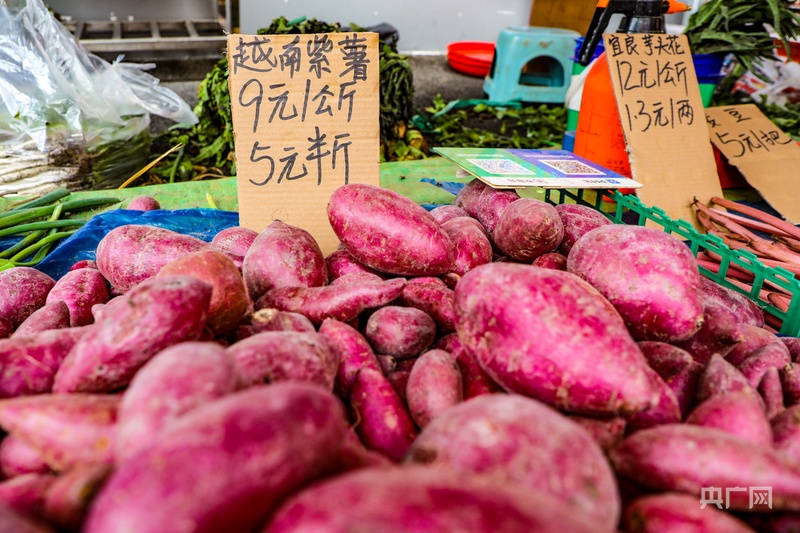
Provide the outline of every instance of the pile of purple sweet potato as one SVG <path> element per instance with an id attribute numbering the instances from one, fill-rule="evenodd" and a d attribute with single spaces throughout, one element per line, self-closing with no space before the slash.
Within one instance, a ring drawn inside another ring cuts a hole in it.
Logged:
<path id="1" fill-rule="evenodd" d="M 0 465 L 0 531 L 116 533 L 262 532 L 266 533 L 507 532 L 786 532 L 800 529 L 800 369 L 795 369 L 800 339 L 778 336 L 765 327 L 762 311 L 751 301 L 702 277 L 690 249 L 674 236 L 652 228 L 612 224 L 600 213 L 572 203 L 557 206 L 487 187 L 475 179 L 458 194 L 455 204 L 428 211 L 395 192 L 366 185 L 348 184 L 332 193 L 327 216 L 342 246 L 327 257 L 306 230 L 276 220 L 260 233 L 237 226 L 220 232 L 210 243 L 155 227 L 131 224 L 111 230 L 97 246 L 96 261 L 81 261 L 58 281 L 32 268 L 19 267 L 0 272 Z"/>

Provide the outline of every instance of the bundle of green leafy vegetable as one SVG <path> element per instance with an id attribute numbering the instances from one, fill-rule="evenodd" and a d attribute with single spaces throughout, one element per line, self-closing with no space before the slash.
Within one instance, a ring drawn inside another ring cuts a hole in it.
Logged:
<path id="1" fill-rule="evenodd" d="M 684 31 L 694 54 L 734 54 L 739 62 L 747 69 L 759 58 L 773 58 L 775 47 L 774 38 L 765 23 L 772 27 L 788 53 L 789 49 L 789 41 L 800 35 L 800 17 L 790 9 L 792 1 L 785 0 L 711 0 L 702 5 L 690 18 Z"/>
<path id="2" fill-rule="evenodd" d="M 153 141 L 154 152 L 163 153 L 179 143 L 183 148 L 166 157 L 150 171 L 162 181 L 183 181 L 211 176 L 221 177 L 235 174 L 233 129 L 228 81 L 228 63 L 226 57 L 217 63 L 201 82 L 198 91 L 198 102 L 194 110 L 199 120 L 195 126 L 175 125 Z M 380 68 L 380 123 L 382 160 L 395 160 L 394 146 L 408 134 L 408 123 L 412 114 L 413 82 L 411 70 L 406 57 L 398 53 L 395 39 L 382 40 L 379 48 Z M 340 23 L 331 24 L 313 19 L 299 19 L 291 21 L 282 16 L 271 22 L 270 26 L 258 30 L 258 35 L 326 33 L 334 33 L 344 31 Z M 351 30 L 360 31 L 365 29 L 351 25 Z"/>

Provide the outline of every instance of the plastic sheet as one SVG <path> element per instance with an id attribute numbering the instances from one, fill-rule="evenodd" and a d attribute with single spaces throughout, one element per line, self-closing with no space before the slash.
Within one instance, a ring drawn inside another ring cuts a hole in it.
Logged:
<path id="1" fill-rule="evenodd" d="M 95 260 L 97 244 L 108 232 L 117 227 L 128 224 L 139 224 L 159 227 L 190 235 L 208 242 L 221 230 L 238 225 L 239 221 L 238 212 L 225 211 L 213 209 L 197 208 L 197 209 L 140 211 L 119 209 L 96 215 L 77 231 L 62 242 L 39 263 L 36 268 L 56 279 L 64 275 L 74 263 L 80 260 Z"/>

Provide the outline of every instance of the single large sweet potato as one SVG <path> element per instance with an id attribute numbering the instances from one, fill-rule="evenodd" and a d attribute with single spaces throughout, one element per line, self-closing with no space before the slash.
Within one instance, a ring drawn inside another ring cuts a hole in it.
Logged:
<path id="1" fill-rule="evenodd" d="M 113 300 L 106 305 L 99 320 L 91 328 L 72 348 L 56 374 L 52 390 L 58 392 L 111 392 L 126 386 L 139 368 L 158 352 L 174 344 L 199 338 L 206 323 L 212 288 L 209 284 L 189 276 L 169 276 L 146 280 L 124 295 Z"/>
<path id="2" fill-rule="evenodd" d="M 572 247 L 578 239 L 586 233 L 598 227 L 612 224 L 611 220 L 602 213 L 590 207 L 578 204 L 566 204 L 555 205 L 555 209 L 561 219 L 564 230 L 564 236 L 558 248 L 559 252 L 567 257 Z"/>
<path id="3" fill-rule="evenodd" d="M 56 471 L 64 471 L 77 465 L 96 464 L 109 464 L 113 462 L 113 452 L 116 429 L 115 424 L 120 397 L 115 395 L 62 394 L 45 394 L 41 395 L 0 400 L 0 426 L 39 452 L 50 468 Z"/>
<path id="4" fill-rule="evenodd" d="M 47 295 L 56 283 L 54 279 L 40 271 L 30 267 L 15 267 L 0 272 L 0 319 L 7 324 L 7 329 L 14 330 L 35 311 L 45 305 Z"/>
<path id="5" fill-rule="evenodd" d="M 512 189 L 495 189 L 491 187 L 487 187 L 482 190 L 475 206 L 475 217 L 487 231 L 490 236 L 492 236 L 503 212 L 508 207 L 520 199 L 519 193 Z"/>
<path id="6" fill-rule="evenodd" d="M 557 252 L 549 252 L 551 253 L 546 253 L 539 256 L 533 260 L 532 265 L 543 268 L 548 268 L 558 270 L 566 270 L 566 265 L 567 257 Z"/>
<path id="7" fill-rule="evenodd" d="M 360 263 L 381 272 L 405 276 L 440 275 L 453 269 L 453 255 L 451 242 L 441 226 L 424 208 L 396 192 L 365 184 L 348 184 L 337 188 L 331 196 L 328 208 L 328 217 L 334 232 L 345 247 Z"/>
<path id="8" fill-rule="evenodd" d="M 455 290 L 458 335 L 468 353 L 473 356 L 493 380 L 508 390 L 533 397 L 567 411 L 597 415 L 633 414 L 649 408 L 658 398 L 646 371 L 647 363 L 619 315 L 609 302 L 585 281 L 570 273 L 518 264 L 493 263 L 478 267 L 464 275 Z"/>
<path id="9" fill-rule="evenodd" d="M 406 283 L 405 278 L 394 278 L 384 281 L 368 281 L 358 280 L 348 283 L 329 285 L 322 287 L 284 287 L 271 290 L 256 302 L 255 307 L 258 310 L 265 308 L 273 308 L 303 314 L 315 325 L 321 324 L 324 320 L 330 318 L 346 322 L 354 320 L 363 310 L 384 306 L 399 297 Z"/>
<path id="10" fill-rule="evenodd" d="M 410 414 L 418 427 L 423 428 L 432 420 L 446 410 L 463 401 L 463 386 L 461 373 L 454 357 L 444 350 L 434 349 L 422 354 L 410 372 L 406 390 L 406 396 Z"/>
<path id="11" fill-rule="evenodd" d="M 438 222 L 442 224 L 454 218 L 463 217 L 469 217 L 470 215 L 462 208 L 455 205 L 440 205 L 430 211 L 431 216 Z"/>
<path id="12" fill-rule="evenodd" d="M 227 334 L 238 325 L 248 308 L 249 303 L 247 291 L 241 274 L 233 261 L 220 252 L 208 249 L 188 254 L 173 261 L 163 267 L 156 276 L 161 277 L 177 275 L 184 275 L 196 278 L 209 284 L 212 288 L 208 311 L 207 325 L 215 335 Z"/>
<path id="13" fill-rule="evenodd" d="M 49 392 L 53 387 L 55 376 L 65 358 L 80 338 L 87 334 L 93 326 L 85 326 L 76 328 L 65 328 L 40 332 L 31 336 L 24 336 L 0 340 L 0 399 Z"/>
<path id="14" fill-rule="evenodd" d="M 617 523 L 620 512 L 620 502 L 613 473 L 600 448 L 584 429 L 550 407 L 535 400 L 516 395 L 494 394 L 477 397 L 462 403 L 440 414 L 425 427 L 410 448 L 407 461 L 489 477 L 501 484 L 516 488 L 520 492 L 542 490 L 559 498 L 572 509 L 575 514 L 585 516 L 604 530 L 611 531 Z"/>
<path id="15" fill-rule="evenodd" d="M 377 271 L 365 266 L 360 263 L 345 249 L 339 249 L 328 255 L 325 259 L 328 272 L 328 279 L 332 281 L 348 274 L 363 273 L 377 274 Z"/>
<path id="16" fill-rule="evenodd" d="M 562 221 L 554 207 L 543 201 L 533 198 L 521 198 L 507 206 L 500 216 L 493 233 L 493 239 L 496 245 L 505 255 L 518 261 L 530 263 L 536 258 L 546 253 L 554 252 L 557 248 L 564 236 L 564 229 Z"/>
<path id="17" fill-rule="evenodd" d="M 367 368 L 377 371 L 382 371 L 377 358 L 367 340 L 353 327 L 343 322 L 332 319 L 325 319 L 319 329 L 319 333 L 327 337 L 329 346 L 339 362 L 335 380 L 335 390 L 341 398 L 347 401 L 359 370 Z"/>
<path id="18" fill-rule="evenodd" d="M 11 336 L 11 338 L 36 335 L 41 332 L 50 330 L 66 328 L 70 326 L 70 312 L 67 304 L 60 300 L 57 300 L 46 304 L 33 313 L 24 321 L 19 326 Z"/>
<path id="19" fill-rule="evenodd" d="M 232 360 L 223 348 L 217 344 L 208 342 L 186 342 L 174 345 L 158 353 L 137 372 L 122 397 L 117 419 L 116 457 L 118 461 L 125 460 L 149 445 L 155 436 L 176 419 L 199 406 L 231 393 L 238 388 L 239 378 Z"/>
<path id="20" fill-rule="evenodd" d="M 160 203 L 154 198 L 150 196 L 144 195 L 139 195 L 134 198 L 130 201 L 126 207 L 126 209 L 131 210 L 146 211 L 157 210 L 161 208 Z"/>
<path id="21" fill-rule="evenodd" d="M 686 340 L 675 342 L 675 345 L 680 347 L 691 353 L 695 360 L 702 365 L 706 364 L 713 354 L 724 356 L 745 338 L 741 325 L 741 320 L 730 308 L 714 302 L 705 301 L 703 311 L 703 323 L 701 327 L 693 336 Z"/>
<path id="22" fill-rule="evenodd" d="M 735 392 L 744 391 L 753 396 L 759 396 L 755 388 L 751 386 L 745 376 L 719 355 L 713 355 L 699 380 L 696 396 L 697 403 L 701 403 L 713 396 L 722 395 Z"/>
<path id="23" fill-rule="evenodd" d="M 482 181 L 478 179 L 473 179 L 458 191 L 454 200 L 454 205 L 463 209 L 468 213 L 470 217 L 477 218 L 477 207 L 481 194 L 488 186 Z"/>
<path id="24" fill-rule="evenodd" d="M 465 217 L 458 217 L 442 224 L 442 228 L 451 240 L 454 257 L 454 265 L 453 272 L 461 276 L 476 266 L 492 262 L 493 254 L 492 245 L 485 230 L 476 219 Z"/>
<path id="25" fill-rule="evenodd" d="M 670 532 L 693 533 L 756 533 L 746 523 L 726 512 L 721 511 L 715 504 L 699 504 L 697 498 L 686 494 L 672 493 L 648 495 L 636 499 L 626 508 L 623 517 L 623 523 L 626 533 L 661 533 Z"/>
<path id="26" fill-rule="evenodd" d="M 112 229 L 99 242 L 96 251 L 97 268 L 117 292 L 123 293 L 147 279 L 156 275 L 164 265 L 184 255 L 207 248 L 210 244 L 195 237 L 159 227 L 131 224 Z"/>
<path id="27" fill-rule="evenodd" d="M 105 484 L 91 506 L 83 529 L 85 533 L 120 533 L 128 531 L 162 533 L 189 531 L 200 533 L 228 531 L 253 531 L 278 502 L 304 485 L 325 474 L 339 461 L 346 431 L 345 416 L 339 399 L 315 385 L 300 383 L 283 383 L 253 387 L 203 405 L 186 414 L 168 428 L 145 450 L 119 465 Z"/>
<path id="28" fill-rule="evenodd" d="M 562 501 L 536 488 L 524 493 L 481 477 L 419 467 L 394 468 L 371 468 L 336 477 L 296 494 L 282 505 L 262 533 L 286 533 L 309 532 L 343 533 L 361 531 L 403 533 L 434 532 L 508 533 L 536 532 L 541 533 L 596 533 L 610 531 L 581 516 Z"/>
<path id="29" fill-rule="evenodd" d="M 315 332 L 316 329 L 309 319 L 302 314 L 270 308 L 265 308 L 254 312 L 251 321 L 253 333 L 258 333 L 266 331 L 284 331 Z"/>
<path id="30" fill-rule="evenodd" d="M 598 227 L 582 236 L 573 246 L 568 257 L 567 270 L 586 280 L 608 299 L 619 312 L 636 340 L 658 340 L 668 342 L 686 340 L 697 332 L 702 325 L 703 307 L 699 286 L 701 277 L 695 259 L 688 247 L 677 237 L 654 228 L 621 224 L 614 224 Z"/>
<path id="31" fill-rule="evenodd" d="M 223 251 L 236 265 L 241 270 L 244 257 L 258 235 L 258 232 L 249 228 L 238 226 L 233 226 L 220 231 L 211 239 L 211 244 Z"/>
<path id="32" fill-rule="evenodd" d="M 726 489 L 772 487 L 772 510 L 800 510 L 800 465 L 775 450 L 752 443 L 721 430 L 686 424 L 668 424 L 633 433 L 610 452 L 609 456 L 618 474 L 651 489 L 688 493 L 699 499 L 703 488 L 718 487 L 726 494 Z M 754 505 L 748 490 L 729 490 L 728 501 L 732 510 L 768 511 L 766 502 Z"/>
<path id="33" fill-rule="evenodd" d="M 364 330 L 364 335 L 377 353 L 391 355 L 399 359 L 403 359 L 417 357 L 432 344 L 436 336 L 436 324 L 429 314 L 415 308 L 388 305 L 379 309 L 370 316 Z"/>
<path id="34" fill-rule="evenodd" d="M 48 295 L 46 301 L 49 303 L 60 300 L 64 301 L 69 309 L 70 325 L 74 327 L 90 324 L 94 321 L 91 309 L 94 305 L 107 303 L 110 297 L 107 282 L 99 270 L 92 268 L 84 268 L 70 271 L 60 278 Z"/>
<path id="35" fill-rule="evenodd" d="M 256 334 L 235 343 L 227 349 L 227 354 L 231 359 L 238 375 L 241 386 L 245 387 L 260 383 L 273 383 L 287 381 L 297 381 L 315 383 L 332 392 L 339 364 L 338 353 L 332 349 L 326 336 L 315 332 L 269 331 Z"/>
<path id="36" fill-rule="evenodd" d="M 723 286 L 710 279 L 705 277 L 701 277 L 700 289 L 705 302 L 712 302 L 728 309 L 743 323 L 760 328 L 764 326 L 764 313 L 756 303 L 746 296 L 733 290 Z"/>
<path id="37" fill-rule="evenodd" d="M 405 455 L 417 435 L 417 430 L 405 406 L 385 376 L 378 370 L 365 368 L 358 371 L 350 397 L 350 404 L 356 424 L 356 431 L 367 449 L 379 452 L 394 461 L 400 461 Z"/>
<path id="38" fill-rule="evenodd" d="M 283 287 L 318 287 L 327 284 L 328 275 L 323 254 L 318 244 L 307 230 L 275 220 L 257 236 L 247 251 L 242 264 L 242 274 L 250 299 L 254 302 L 271 289 Z"/>
<path id="39" fill-rule="evenodd" d="M 687 417 L 686 423 L 722 430 L 758 445 L 769 447 L 773 441 L 769 423 L 764 411 L 763 403 L 754 395 L 745 391 L 740 391 L 711 397 L 699 404 Z"/>

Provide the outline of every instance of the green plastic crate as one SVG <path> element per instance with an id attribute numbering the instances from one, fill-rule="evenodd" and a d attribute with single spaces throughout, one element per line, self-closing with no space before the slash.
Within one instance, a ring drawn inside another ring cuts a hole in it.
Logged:
<path id="1" fill-rule="evenodd" d="M 779 267 L 768 267 L 761 262 L 756 255 L 746 251 L 732 250 L 717 236 L 698 233 L 689 222 L 681 219 L 673 220 L 662 210 L 656 207 L 647 207 L 635 196 L 622 194 L 617 191 L 601 190 L 581 190 L 547 189 L 545 193 L 545 200 L 554 205 L 573 202 L 592 207 L 602 212 L 615 223 L 626 223 L 644 225 L 649 221 L 661 227 L 666 232 L 675 235 L 686 242 L 695 256 L 705 250 L 721 258 L 719 272 L 714 272 L 704 267 L 699 267 L 701 274 L 710 279 L 747 297 L 758 304 L 764 311 L 780 321 L 780 334 L 800 337 L 800 283 L 793 273 Z M 759 296 L 766 283 L 784 289 L 791 297 L 790 305 L 785 312 Z M 731 264 L 755 276 L 749 291 L 725 279 Z"/>

